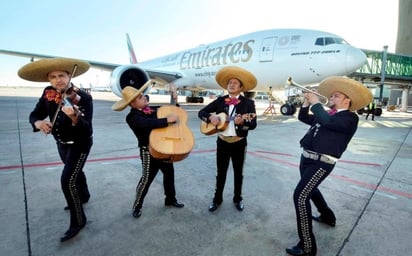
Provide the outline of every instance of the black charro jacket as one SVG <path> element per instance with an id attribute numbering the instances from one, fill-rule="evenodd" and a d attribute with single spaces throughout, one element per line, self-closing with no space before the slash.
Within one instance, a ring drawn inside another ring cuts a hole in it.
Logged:
<path id="1" fill-rule="evenodd" d="M 153 111 L 150 113 L 145 113 L 141 110 L 136 109 L 132 107 L 126 117 L 126 121 L 138 140 L 138 147 L 147 147 L 149 144 L 149 140 L 152 129 L 167 127 L 168 125 L 167 118 L 157 118 L 157 107 L 150 107 Z"/>
<path id="2" fill-rule="evenodd" d="M 299 120 L 311 126 L 300 142 L 302 148 L 306 150 L 310 150 L 321 154 L 325 154 L 340 158 L 357 129 L 359 118 L 356 113 L 346 110 L 338 112 L 332 116 L 330 116 L 320 103 L 313 105 L 310 109 L 313 114 L 309 114 L 309 107 L 302 107 L 299 112 L 298 117 Z"/>
<path id="3" fill-rule="evenodd" d="M 91 95 L 80 89 L 77 93 L 81 98 L 77 105 L 83 114 L 78 117 L 77 125 L 72 125 L 72 120 L 60 110 L 58 113 L 52 130 L 52 134 L 56 141 L 65 142 L 72 141 L 76 144 L 89 144 L 93 133 L 92 121 L 93 115 L 93 101 Z M 51 86 L 46 86 L 34 109 L 29 116 L 29 121 L 33 128 L 33 132 L 38 132 L 39 130 L 35 127 L 34 123 L 39 120 L 43 120 L 48 117 L 50 121 L 52 121 L 59 105 L 59 97 L 56 90 Z"/>
<path id="4" fill-rule="evenodd" d="M 212 112 L 218 114 L 223 112 L 230 116 L 229 110 L 229 106 L 225 103 L 225 99 L 230 97 L 226 94 L 225 96 L 219 97 L 215 100 L 203 108 L 198 112 L 198 117 L 203 121 L 209 123 L 209 118 Z M 235 106 L 234 114 L 256 114 L 255 106 L 254 101 L 247 98 L 241 95 L 237 98 L 241 101 Z M 235 125 L 236 134 L 240 137 L 247 137 L 248 131 L 256 128 L 257 124 L 256 117 L 249 120 L 244 121 L 243 125 Z"/>

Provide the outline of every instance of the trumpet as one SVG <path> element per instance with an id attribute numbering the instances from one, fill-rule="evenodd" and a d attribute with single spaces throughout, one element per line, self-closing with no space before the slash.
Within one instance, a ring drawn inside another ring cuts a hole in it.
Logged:
<path id="1" fill-rule="evenodd" d="M 313 90 L 307 88 L 299 84 L 298 84 L 294 81 L 293 81 L 292 77 L 290 77 L 287 79 L 287 83 L 291 86 L 293 86 L 303 91 L 303 92 L 312 93 L 318 96 L 320 100 L 320 101 L 323 105 L 327 105 L 329 102 L 329 101 L 328 97 L 324 96 Z"/>

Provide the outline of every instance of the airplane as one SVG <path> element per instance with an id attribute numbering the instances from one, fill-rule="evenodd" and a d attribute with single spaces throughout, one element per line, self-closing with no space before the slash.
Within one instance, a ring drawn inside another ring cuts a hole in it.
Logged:
<path id="1" fill-rule="evenodd" d="M 92 66 L 106 70 L 111 70 L 110 85 L 113 93 L 121 98 L 121 91 L 124 87 L 129 85 L 139 88 L 150 79 L 155 79 L 174 85 L 179 90 L 191 90 L 194 96 L 186 97 L 188 102 L 202 102 L 203 98 L 197 96 L 197 92 L 210 89 L 214 90 L 221 89 L 215 80 L 215 73 L 224 66 L 234 65 L 244 68 L 251 72 L 256 76 L 258 83 L 254 91 L 245 93 L 245 96 L 253 98 L 257 91 L 269 92 L 284 91 L 286 82 L 289 77 L 300 84 L 315 84 L 330 76 L 348 75 L 354 72 L 366 62 L 366 55 L 362 50 L 352 46 L 341 37 L 331 33 L 316 30 L 302 29 L 273 29 L 254 32 L 208 44 L 203 44 L 197 47 L 138 63 L 128 34 L 126 35 L 129 52 L 130 64 L 121 65 L 87 60 Z M 0 53 L 33 58 L 50 58 L 55 56 L 4 50 L 0 49 Z M 281 113 L 285 115 L 291 115 L 295 113 L 295 107 L 287 100 L 281 107 Z"/>

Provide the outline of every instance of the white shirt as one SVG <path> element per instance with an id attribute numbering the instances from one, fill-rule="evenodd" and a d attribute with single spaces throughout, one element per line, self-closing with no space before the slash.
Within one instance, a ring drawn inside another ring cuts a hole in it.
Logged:
<path id="1" fill-rule="evenodd" d="M 220 135 L 227 136 L 237 136 L 235 128 L 234 118 L 236 115 L 236 111 L 234 110 L 235 106 L 233 105 L 229 105 L 228 115 L 229 122 L 228 126 L 224 131 L 220 132 Z M 235 97 L 238 98 L 239 96 Z M 232 115 L 232 116 L 229 115 L 233 114 Z"/>

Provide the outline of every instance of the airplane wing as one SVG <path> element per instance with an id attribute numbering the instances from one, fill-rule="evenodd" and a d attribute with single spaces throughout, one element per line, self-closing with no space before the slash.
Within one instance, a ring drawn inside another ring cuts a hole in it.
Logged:
<path id="1" fill-rule="evenodd" d="M 167 82 L 172 82 L 178 79 L 183 77 L 184 76 L 180 73 L 175 72 L 159 71 L 152 69 L 144 69 L 145 72 L 148 73 L 149 77 L 152 78 L 159 78 Z"/>
<path id="2" fill-rule="evenodd" d="M 29 57 L 32 62 L 35 58 L 40 59 L 51 58 L 60 57 L 64 57 L 62 56 L 57 56 L 41 54 L 24 52 L 13 51 L 5 50 L 0 49 L 0 54 L 4 54 L 9 55 L 21 57 Z M 87 60 L 83 60 L 88 62 L 94 67 L 100 68 L 105 70 L 110 71 L 121 65 L 122 64 L 117 64 L 101 62 Z"/>
<path id="3" fill-rule="evenodd" d="M 183 77 L 183 75 L 179 73 L 173 72 L 161 71 L 154 69 L 143 69 L 148 74 L 150 78 L 160 79 L 167 82 L 172 82 L 178 79 Z M 64 57 L 60 56 L 49 55 L 34 53 L 24 52 L 5 50 L 0 49 L 0 54 L 4 54 L 9 55 L 21 57 L 26 57 L 30 58 L 30 61 L 34 61 L 34 59 L 43 59 L 47 58 Z M 117 64 L 111 63 L 101 62 L 90 60 L 83 60 L 88 62 L 92 67 L 99 68 L 108 71 L 112 71 L 116 68 L 124 64 Z"/>

